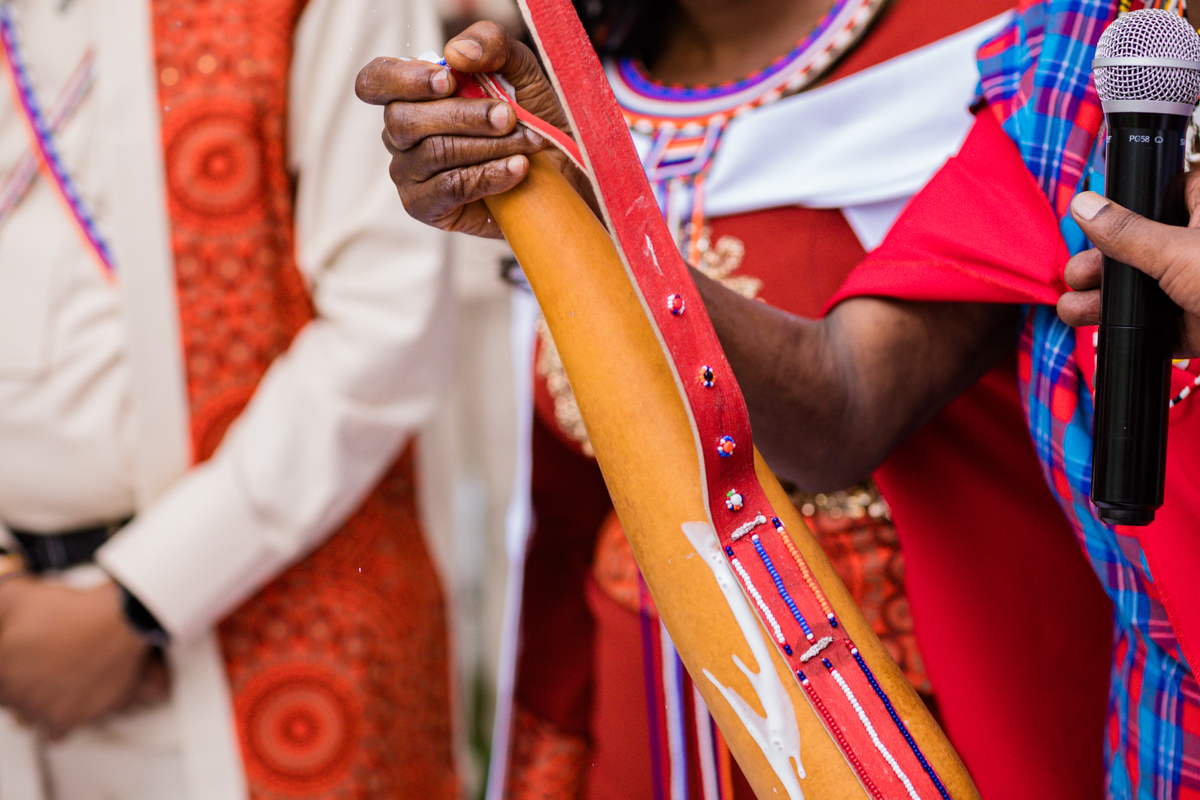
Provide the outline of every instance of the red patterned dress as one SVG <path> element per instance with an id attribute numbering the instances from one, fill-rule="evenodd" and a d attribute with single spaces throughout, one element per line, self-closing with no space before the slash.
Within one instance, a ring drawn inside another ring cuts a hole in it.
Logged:
<path id="1" fill-rule="evenodd" d="M 672 778 L 683 765 L 687 796 L 711 800 L 753 797 L 681 670 L 673 679 L 674 657 L 586 443 L 587 437 L 548 336 L 540 335 L 536 363 L 532 493 L 536 525 L 527 560 L 507 798 L 650 799 L 678 796 Z M 994 615 L 972 632 L 947 629 L 944 602 L 969 575 L 939 573 L 940 564 L 971 562 L 957 553 L 943 560 L 937 549 L 959 539 L 983 557 L 1015 526 L 1031 541 L 1068 551 L 1071 543 L 1044 490 L 1023 431 L 1012 361 L 998 368 L 906 444 L 876 475 L 881 494 L 872 482 L 834 495 L 793 494 L 794 501 L 875 630 L 919 692 L 941 702 L 948 732 L 987 797 L 1027 797 L 1031 781 L 1012 779 L 1012 764 L 1038 751 L 1037 738 L 1022 731 L 1022 742 L 995 732 L 1027 728 L 1040 713 L 1033 703 L 996 714 L 1004 694 L 982 674 L 970 675 L 975 638 L 987 638 Z M 667 222 L 679 225 L 685 253 L 697 268 L 734 290 L 797 315 L 815 318 L 870 249 L 855 220 L 843 207 L 787 205 L 713 214 L 695 212 L 702 177 L 719 182 L 716 165 L 712 172 L 686 173 L 693 208 L 680 214 L 664 199 Z M 1098 792 L 1105 653 L 1104 604 L 1081 564 L 1060 578 L 1081 589 L 1065 614 L 1089 616 L 1086 647 L 1076 652 L 1079 684 L 1093 690 L 1073 718 L 1064 714 L 1045 738 L 1083 767 L 1074 776 L 1053 778 L 1064 796 L 1088 797 Z M 824 79 L 827 86 L 882 65 L 889 68 L 911 52 L 938 43 L 1007 10 L 1006 0 L 949 6 L 927 0 L 894 0 L 862 40 Z M 643 158 L 660 199 L 678 192 L 684 164 L 708 146 L 704 119 L 694 123 L 690 141 L 660 143 L 677 132 L 641 122 L 649 115 L 621 99 L 641 93 L 667 95 L 683 88 L 658 86 L 635 65 L 623 63 L 608 68 Z M 965 500 L 943 501 L 937 474 L 966 472 L 991 489 L 978 495 L 1029 504 L 1007 523 L 981 520 Z M 983 476 L 973 427 L 983 418 L 1012 436 L 994 476 Z M 1061 591 L 1043 576 L 1025 575 L 1028 596 Z M 1042 754 L 1032 785 L 1061 763 Z M 803 184 L 809 175 L 778 173 L 775 182 Z M 844 107 L 846 135 L 866 141 Z M 914 486 L 913 458 L 931 465 Z M 975 80 L 972 49 L 964 61 L 972 87 Z M 766 103 L 746 116 L 771 114 L 779 106 Z M 887 151 L 888 131 L 879 129 L 877 145 Z"/>
<path id="2" fill-rule="evenodd" d="M 219 625 L 252 798 L 450 798 L 456 795 L 450 744 L 446 622 L 441 593 L 416 514 L 412 452 L 404 453 L 350 519 L 324 545 L 261 590 Z M 306 287 L 294 261 L 294 178 L 287 169 L 287 84 L 294 31 L 304 0 L 227 1 L 157 0 L 153 4 L 157 63 L 161 79 L 163 143 L 195 456 L 202 461 L 212 453 L 253 392 L 268 365 L 284 351 L 313 314 Z"/>

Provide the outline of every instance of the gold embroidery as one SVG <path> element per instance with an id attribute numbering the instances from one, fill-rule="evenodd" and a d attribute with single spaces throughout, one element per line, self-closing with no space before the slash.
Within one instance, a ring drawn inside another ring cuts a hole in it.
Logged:
<path id="1" fill-rule="evenodd" d="M 594 457 L 594 452 L 586 431 L 577 403 L 569 384 L 557 349 L 545 320 L 539 316 L 537 323 L 537 333 L 540 347 L 535 366 L 536 373 L 546 381 L 548 392 L 553 400 L 555 421 L 562 432 L 579 444 L 584 454 L 589 457 Z"/>
<path id="2" fill-rule="evenodd" d="M 702 229 L 701 235 L 696 244 L 700 256 L 696 268 L 708 277 L 721 283 L 731 290 L 751 299 L 755 298 L 762 289 L 763 283 L 761 279 L 746 275 L 733 275 L 741 266 L 745 253 L 745 245 L 740 239 L 727 235 L 721 236 L 713 245 L 711 227 L 706 225 Z"/>
<path id="3" fill-rule="evenodd" d="M 841 519 L 860 520 L 867 518 L 874 520 L 889 520 L 890 510 L 886 501 L 871 478 L 859 484 L 846 490 L 828 493 L 808 494 L 789 484 L 784 484 L 790 499 L 803 516 L 811 517 L 820 512 L 835 520 Z"/>

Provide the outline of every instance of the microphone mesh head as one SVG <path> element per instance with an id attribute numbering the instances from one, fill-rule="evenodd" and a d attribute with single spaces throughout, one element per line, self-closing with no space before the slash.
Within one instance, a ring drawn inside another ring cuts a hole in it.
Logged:
<path id="1" fill-rule="evenodd" d="M 1096 58 L 1128 57 L 1165 58 L 1200 61 L 1200 37 L 1186 21 L 1173 12 L 1159 9 L 1145 9 L 1126 14 L 1109 25 L 1097 43 Z M 1200 71 L 1186 68 L 1141 65 L 1129 66 L 1097 67 L 1094 71 L 1096 85 L 1101 101 L 1132 100 L 1147 100 L 1194 104 L 1200 94 Z"/>

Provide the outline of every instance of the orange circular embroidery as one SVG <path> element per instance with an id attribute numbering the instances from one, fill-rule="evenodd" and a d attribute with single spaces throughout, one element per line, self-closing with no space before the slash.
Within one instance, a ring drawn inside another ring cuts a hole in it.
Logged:
<path id="1" fill-rule="evenodd" d="M 198 219 L 213 232 L 232 232 L 258 222 L 264 215 L 265 198 L 263 191 L 264 174 L 262 144 L 256 139 L 252 109 L 243 104 L 227 102 L 215 104 L 210 101 L 198 104 L 182 117 L 166 150 L 170 194 L 185 213 Z"/>
<path id="2" fill-rule="evenodd" d="M 244 691 L 246 741 L 245 756 L 253 773 L 270 775 L 277 782 L 296 782 L 309 791 L 327 791 L 343 781 L 353 761 L 358 738 L 360 709 L 353 692 L 334 671 L 313 665 L 290 664 L 258 675 Z"/>
<path id="3" fill-rule="evenodd" d="M 340 531 L 225 617 L 219 626 L 251 800 L 366 800 L 419 797 L 423 800 L 451 800 L 458 796 L 451 743 L 449 668 L 445 613 L 437 577 L 415 515 L 411 447 Z M 304 0 L 152 0 L 171 235 L 195 458 L 209 458 L 275 358 L 314 314 L 293 253 L 293 181 L 286 160 L 287 83 L 293 34 Z"/>

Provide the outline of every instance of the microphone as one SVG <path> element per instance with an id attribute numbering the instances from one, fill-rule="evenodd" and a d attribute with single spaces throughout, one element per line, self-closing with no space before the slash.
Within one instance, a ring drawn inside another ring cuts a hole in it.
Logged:
<path id="1" fill-rule="evenodd" d="M 1150 276 L 1107 256 L 1103 263 L 1100 322 L 1097 344 L 1096 387 L 1091 498 L 1102 520 L 1119 525 L 1146 525 L 1152 522 L 1164 496 L 1170 357 L 1180 311 Z M 1200 35 L 1174 12 L 1147 9 L 1129 13 L 1112 22 L 1099 39 L 1092 68 L 1108 127 L 1105 195 L 1113 201 L 1149 219 L 1172 225 L 1187 225 L 1188 217 L 1183 190 L 1186 130 L 1200 91 Z"/>

